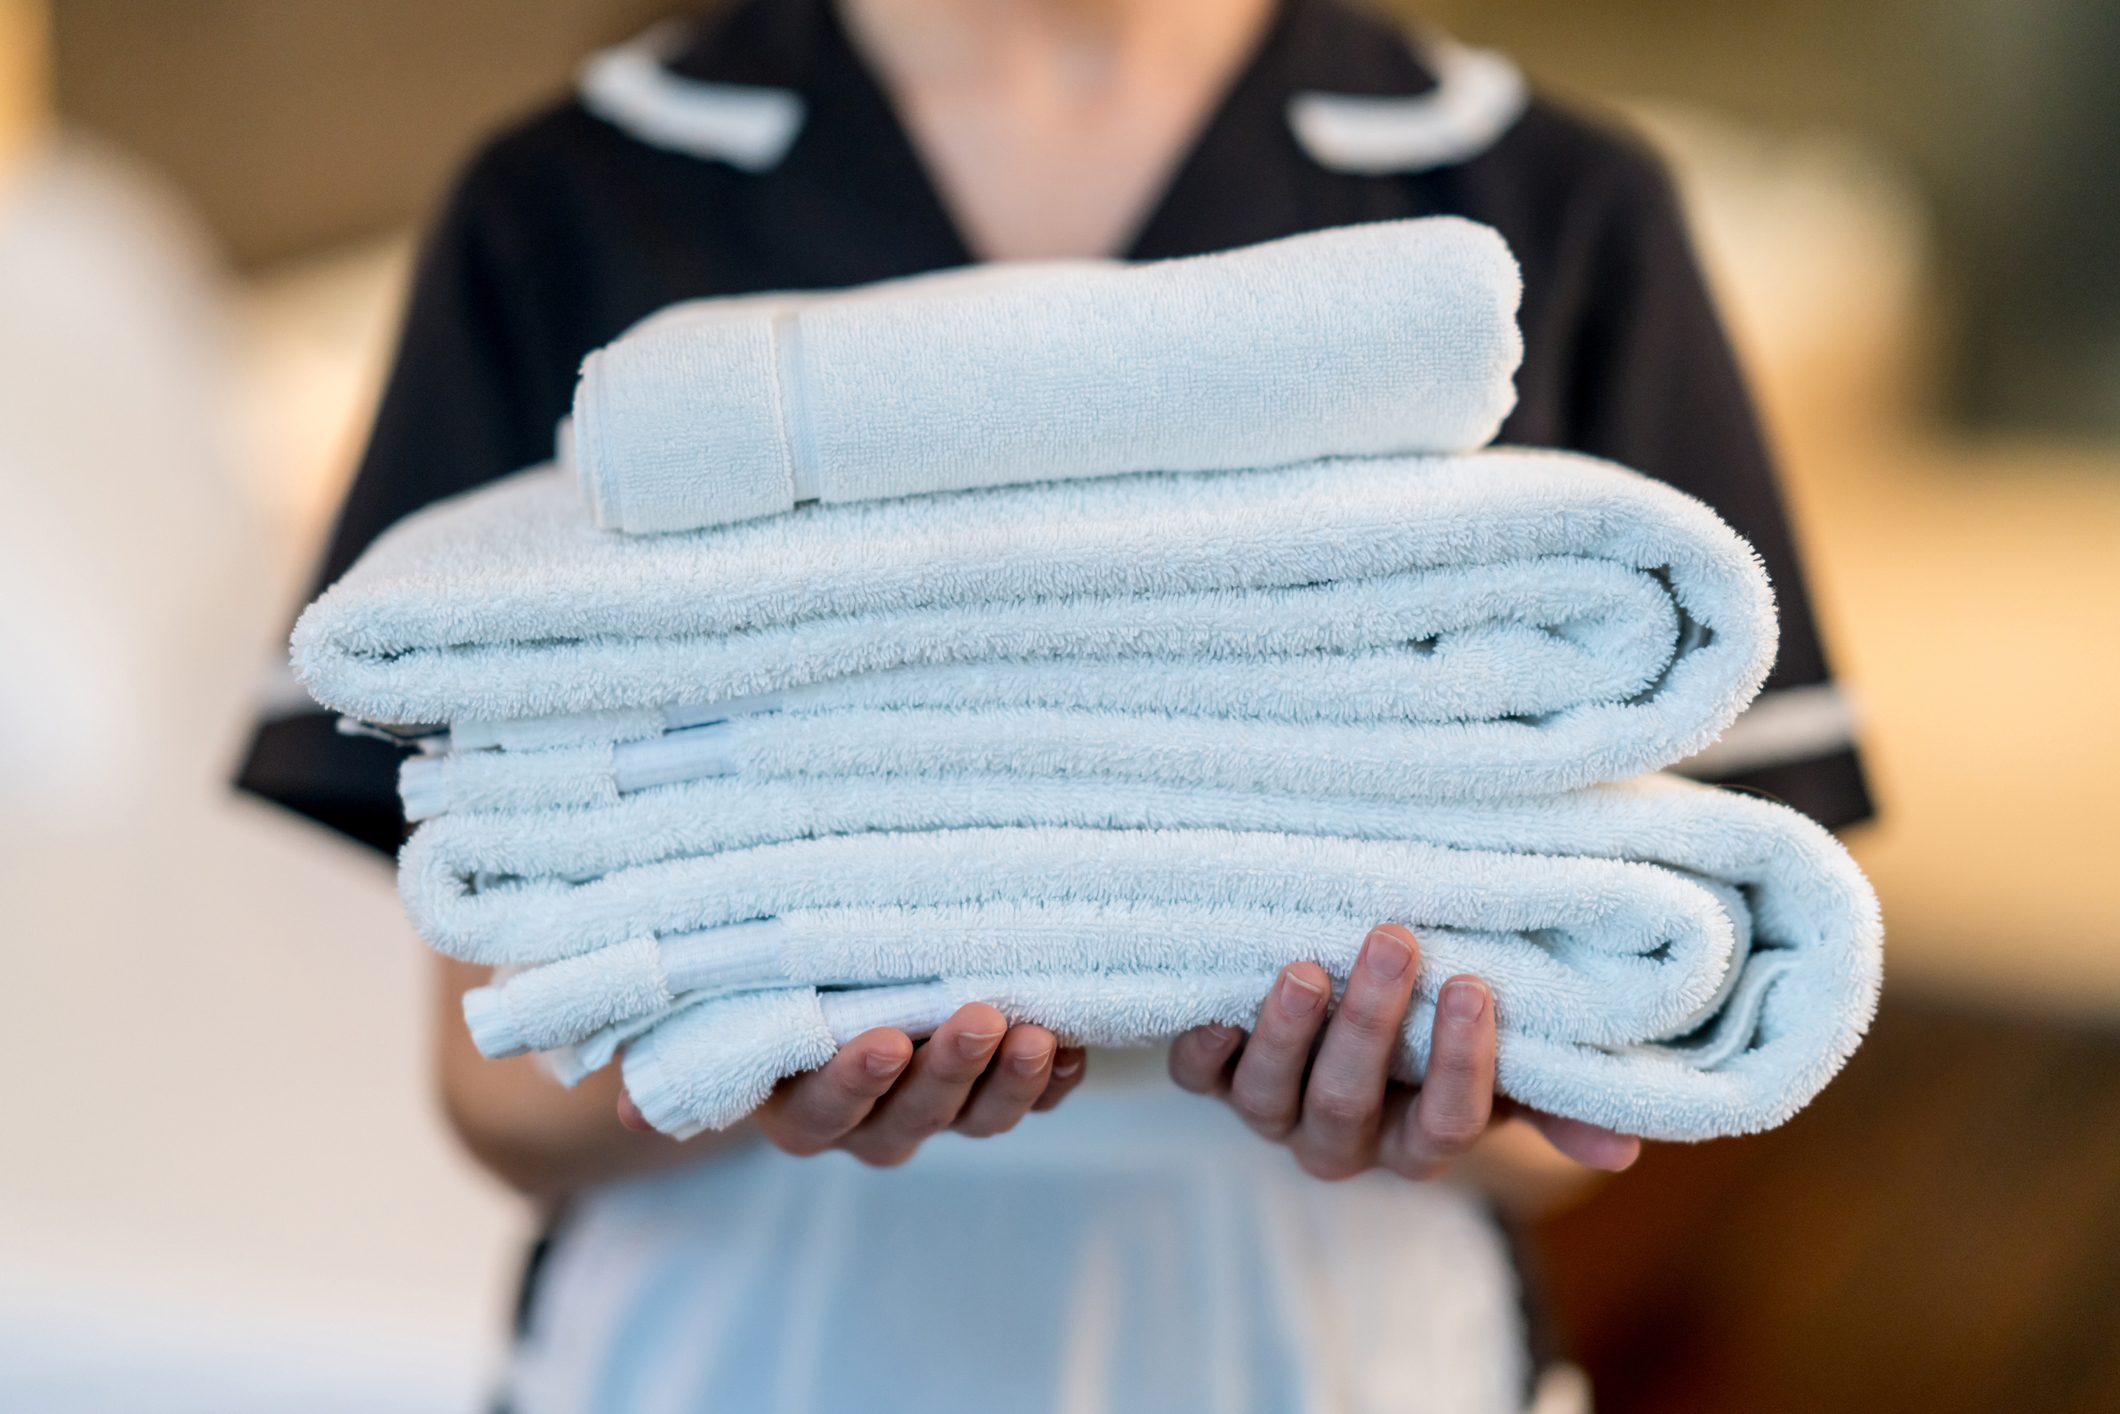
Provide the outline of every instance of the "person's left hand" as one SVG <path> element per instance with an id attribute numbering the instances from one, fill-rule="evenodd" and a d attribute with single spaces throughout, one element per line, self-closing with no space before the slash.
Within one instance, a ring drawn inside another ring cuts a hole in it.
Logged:
<path id="1" fill-rule="evenodd" d="M 1170 1075 L 1186 1091 L 1223 1098 L 1258 1134 L 1288 1147 L 1307 1174 L 1338 1181 L 1380 1166 L 1411 1179 L 1433 1178 L 1473 1147 L 1494 1121 L 1516 1114 L 1531 1123 L 1563 1154 L 1589 1167 L 1614 1171 L 1628 1167 L 1639 1154 L 1639 1140 L 1576 1121 L 1518 1108 L 1494 1095 L 1497 1046 L 1493 997 L 1483 980 L 1467 975 L 1450 978 L 1440 990 L 1431 1056 L 1424 1083 L 1416 1088 L 1389 1080 L 1388 1071 L 1420 965 L 1419 947 L 1410 931 L 1394 923 L 1370 931 L 1337 1008 L 1330 1007 L 1330 978 L 1313 962 L 1284 968 L 1249 1035 L 1232 1027 L 1198 1027 L 1175 1040 L 1169 1054 Z"/>

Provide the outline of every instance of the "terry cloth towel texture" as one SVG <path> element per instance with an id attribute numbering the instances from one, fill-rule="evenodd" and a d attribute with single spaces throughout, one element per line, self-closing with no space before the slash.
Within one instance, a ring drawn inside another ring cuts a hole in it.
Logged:
<path id="1" fill-rule="evenodd" d="M 713 1052 L 729 1011 L 716 996 L 773 988 L 780 1008 L 807 1006 L 805 989 L 951 980 L 950 1001 L 986 1000 L 1095 1044 L 1143 1044 L 1208 1019 L 1248 1025 L 1277 966 L 1312 957 L 1340 976 L 1375 921 L 1406 922 L 1424 942 L 1422 993 L 1400 1063 L 1410 1078 L 1423 1064 L 1435 980 L 1468 969 L 1496 989 L 1504 1091 L 1531 1105 L 1654 1138 L 1694 1139 L 1771 1127 L 1809 1100 L 1852 1051 L 1874 1008 L 1882 957 L 1876 899 L 1842 848 L 1814 824 L 1778 805 L 1660 777 L 1545 800 L 1407 810 L 1376 804 L 1153 790 L 1125 792 L 995 778 L 949 783 L 736 787 L 707 782 L 593 811 L 452 818 L 423 827 L 407 847 L 402 877 L 414 922 L 438 949 L 484 962 L 544 962 L 466 997 L 474 1037 L 492 1054 L 587 1045 L 574 1068 L 591 1069 L 678 1005 L 701 1021 L 656 1026 L 635 1050 L 681 1029 L 691 1075 L 650 1118 L 673 1131 L 727 1123 L 749 1110 L 790 1052 Z M 1098 977 L 1146 1011 L 1092 1005 L 1111 991 Z M 786 1037 L 799 1053 L 818 1033 L 796 1026 Z M 581 883 L 566 874 L 582 865 L 611 871 Z"/>
<path id="2" fill-rule="evenodd" d="M 1484 739 L 1480 727 L 1461 723 L 1293 723 L 1172 715 L 1040 709 L 942 710 L 867 710 L 749 716 L 634 742 L 530 752 L 489 751 L 418 758 L 401 768 L 406 817 L 416 822 L 455 810 L 517 810 L 594 804 L 659 786 L 717 777 L 765 780 L 804 777 L 948 775 L 1019 770 L 1029 775 L 1210 786 L 1401 801 L 1522 795 L 1546 779 L 1596 773 L 1593 723 L 1576 720 L 1566 729 L 1534 733 L 1514 752 Z"/>
<path id="3" fill-rule="evenodd" d="M 296 625 L 293 666 L 319 702 L 422 747 L 400 779 L 415 834 L 401 854 L 400 885 L 415 925 L 438 951 L 499 969 L 463 1002 L 474 1041 L 490 1055 L 537 1051 L 568 1084 L 617 1060 L 650 1121 L 674 1134 L 727 1125 L 869 1025 L 927 1031 L 972 999 L 1087 1044 L 1151 1044 L 1204 1021 L 1250 1024 L 1280 965 L 1314 957 L 1342 980 L 1370 926 L 1397 920 L 1421 936 L 1427 956 L 1394 1065 L 1409 1080 L 1426 1066 L 1437 980 L 1474 970 L 1496 990 L 1502 1091 L 1535 1107 L 1652 1138 L 1695 1139 L 1771 1127 L 1807 1102 L 1853 1050 L 1876 1003 L 1880 952 L 1876 900 L 1844 852 L 1811 822 L 1767 803 L 1645 775 L 1709 745 L 1756 694 L 1776 648 L 1772 597 L 1755 555 L 1710 510 L 1665 485 L 1572 453 L 1466 449 L 1489 438 L 1511 402 L 1516 271 L 1491 232 L 1452 221 L 1347 229 L 1197 261 L 956 273 L 836 296 L 764 296 L 668 310 L 589 362 L 558 466 L 531 470 L 413 515 L 383 535 Z M 611 525 L 672 534 L 612 535 L 581 512 L 574 469 Z"/>
<path id="4" fill-rule="evenodd" d="M 725 702 L 829 684 L 882 670 L 956 668 L 961 680 L 996 673 L 971 699 L 990 711 L 1021 689 L 1050 719 L 1104 734 L 1115 774 L 1128 774 L 1127 751 L 1159 729 L 1183 757 L 1189 717 L 1236 717 L 1278 693 L 1280 722 L 1328 733 L 1352 722 L 1420 737 L 1419 757 L 1397 774 L 1415 798 L 1544 794 L 1657 769 L 1710 743 L 1758 689 L 1776 643 L 1771 596 L 1752 550 L 1703 506 L 1671 488 L 1594 459 L 1552 452 L 1494 451 L 1457 457 L 1336 460 L 1248 472 L 1154 475 L 805 509 L 778 519 L 673 536 L 617 537 L 589 528 L 552 470 L 524 474 L 426 510 L 397 525 L 303 615 L 294 635 L 294 667 L 319 702 L 373 723 L 485 724 L 587 712 L 591 730 L 619 721 L 597 744 L 430 766 L 447 779 L 424 813 L 450 808 L 458 783 L 484 772 L 481 805 L 612 798 L 621 793 L 612 736 L 654 727 L 666 704 Z M 798 752 L 828 743 L 825 713 L 753 719 L 733 731 L 756 744 L 780 737 Z M 1409 672 L 1392 699 L 1411 721 L 1335 695 L 1352 676 L 1386 677 L 1395 663 Z M 1117 703 L 1147 714 L 1129 748 L 1120 725 L 1079 715 Z M 1221 728 L 1285 734 L 1289 726 L 1229 720 Z M 1197 784 L 1181 760 L 1146 772 Z M 1307 688 L 1297 655 L 1318 661 Z"/>
<path id="5" fill-rule="evenodd" d="M 1491 229 L 1453 217 L 1333 228 L 1212 255 L 1132 265 L 1096 262 L 984 268 L 837 293 L 700 301 L 664 311 L 585 360 L 575 398 L 569 449 L 598 526 L 634 533 L 688 530 L 783 512 L 802 501 L 870 501 L 930 492 L 1137 472 L 1220 470 L 1338 455 L 1466 451 L 1490 442 L 1514 403 L 1521 279 L 1504 241 Z"/>

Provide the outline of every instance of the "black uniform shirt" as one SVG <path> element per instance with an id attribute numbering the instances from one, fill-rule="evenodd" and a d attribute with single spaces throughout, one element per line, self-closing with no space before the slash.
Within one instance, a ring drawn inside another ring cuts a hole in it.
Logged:
<path id="1" fill-rule="evenodd" d="M 387 525 L 423 505 L 548 457 L 582 357 L 662 305 L 703 296 L 844 286 L 968 263 L 972 258 L 875 79 L 849 44 L 827 0 L 749 0 L 678 47 L 663 76 L 704 95 L 798 98 L 799 125 L 783 153 L 677 151 L 571 100 L 533 118 L 486 147 L 462 177 L 423 253 L 401 342 L 369 445 L 330 542 L 317 587 L 334 580 Z M 1780 656 L 1759 707 L 1828 705 L 1825 730 L 1767 732 L 1729 779 L 1780 797 L 1833 827 L 1870 813 L 1863 777 L 1839 715 L 1769 458 L 1662 168 L 1637 146 L 1535 98 L 1481 149 L 1443 164 L 1379 171 L 1375 160 L 1341 161 L 1291 124 L 1292 101 L 1305 94 L 1352 95 L 1419 106 L 1437 87 L 1435 67 L 1401 31 L 1325 0 L 1287 0 L 1125 253 L 1135 260 L 1196 254 L 1351 222 L 1454 213 L 1497 228 L 1522 265 L 1525 356 L 1502 442 L 1582 450 L 1638 469 L 1708 502 L 1759 550 L 1776 590 L 1782 621 Z M 320 710 L 261 721 L 238 784 L 385 850 L 401 840 L 393 746 L 338 734 Z"/>

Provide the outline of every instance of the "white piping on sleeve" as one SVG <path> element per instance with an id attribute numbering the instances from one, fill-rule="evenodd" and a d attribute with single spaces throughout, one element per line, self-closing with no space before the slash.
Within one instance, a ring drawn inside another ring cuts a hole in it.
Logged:
<path id="1" fill-rule="evenodd" d="M 1836 684 L 1826 683 L 1764 692 L 1715 743 L 1683 762 L 1675 769 L 1687 775 L 1721 778 L 1763 768 L 1820 758 L 1853 745 L 1859 715 L 1850 696 Z"/>

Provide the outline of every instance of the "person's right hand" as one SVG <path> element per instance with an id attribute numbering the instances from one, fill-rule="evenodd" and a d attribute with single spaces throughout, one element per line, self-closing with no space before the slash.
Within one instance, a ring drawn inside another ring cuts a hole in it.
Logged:
<path id="1" fill-rule="evenodd" d="M 1078 1084 L 1086 1068 L 1083 1050 L 1059 1047 L 1052 1032 L 1035 1024 L 1010 1027 L 996 1008 L 975 1002 L 960 1009 L 930 1037 L 916 1046 L 903 1030 L 876 1028 L 854 1038 L 820 1069 L 784 1080 L 751 1119 L 760 1132 L 783 1152 L 804 1156 L 836 1148 L 874 1166 L 896 1166 L 911 1158 L 926 1140 L 948 1129 L 978 1138 L 1005 1133 L 1030 1112 L 1052 1109 Z M 630 1129 L 648 1130 L 648 1124 L 628 1096 L 620 1096 L 619 1117 Z"/>

